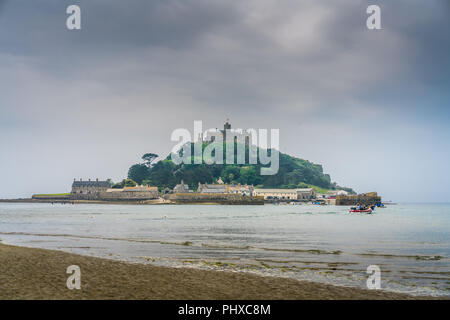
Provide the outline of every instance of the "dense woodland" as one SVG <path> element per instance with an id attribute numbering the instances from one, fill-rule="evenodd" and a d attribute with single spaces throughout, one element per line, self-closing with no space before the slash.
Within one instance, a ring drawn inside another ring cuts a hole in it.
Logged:
<path id="1" fill-rule="evenodd" d="M 182 164 L 178 165 L 173 162 L 170 155 L 163 160 L 157 161 L 158 155 L 151 153 L 147 153 L 142 158 L 143 162 L 130 166 L 128 173 L 128 179 L 114 186 L 121 187 L 125 185 L 143 184 L 147 184 L 157 186 L 161 188 L 172 188 L 182 180 L 193 189 L 196 189 L 198 183 L 215 183 L 220 177 L 225 183 L 246 184 L 257 186 L 263 188 L 302 188 L 315 186 L 318 189 L 344 189 L 353 193 L 353 189 L 340 187 L 335 183 L 331 182 L 330 176 L 323 173 L 323 169 L 321 165 L 312 163 L 312 162 L 281 153 L 279 155 L 279 170 L 277 174 L 264 176 L 260 174 L 261 165 L 258 158 L 257 164 L 253 165 L 246 164 L 242 165 L 230 164 Z M 248 159 L 248 149 L 246 146 L 246 156 Z M 191 143 L 192 155 L 194 146 Z M 207 145 L 202 145 L 203 149 Z"/>

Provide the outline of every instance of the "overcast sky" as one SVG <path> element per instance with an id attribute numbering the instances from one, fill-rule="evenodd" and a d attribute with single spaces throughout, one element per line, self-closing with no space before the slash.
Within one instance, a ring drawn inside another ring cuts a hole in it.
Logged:
<path id="1" fill-rule="evenodd" d="M 321 164 L 332 180 L 361 192 L 378 191 L 386 201 L 449 201 L 450 159 L 450 0 L 398 0 L 394 1 L 332 0 L 127 0 L 64 0 L 0 0 L 0 198 L 27 197 L 34 193 L 57 193 L 69 191 L 74 178 L 94 178 L 119 180 L 125 177 L 129 166 L 139 161 L 142 153 L 151 152 L 166 156 L 175 143 L 170 141 L 170 133 L 177 128 L 193 129 L 193 120 L 203 120 L 205 128 L 218 127 L 229 117 L 234 128 L 280 128 L 280 151 Z M 82 30 L 70 31 L 66 29 L 66 7 L 77 3 L 81 8 Z M 370 3 L 381 6 L 382 30 L 368 30 L 366 8 Z"/>

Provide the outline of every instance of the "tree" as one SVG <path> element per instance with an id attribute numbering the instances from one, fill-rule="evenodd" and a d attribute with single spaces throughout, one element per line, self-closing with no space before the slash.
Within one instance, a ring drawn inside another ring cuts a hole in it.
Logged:
<path id="1" fill-rule="evenodd" d="M 304 183 L 305 182 L 301 182 L 296 186 L 299 188 L 309 188 L 308 184 Z"/>
<path id="2" fill-rule="evenodd" d="M 157 163 L 151 168 L 149 170 L 149 175 L 148 180 L 152 181 L 153 184 L 159 187 L 166 188 L 173 188 L 176 184 L 176 179 L 174 173 L 176 166 L 172 161 L 168 160 L 164 160 Z"/>
<path id="3" fill-rule="evenodd" d="M 313 163 L 309 161 L 281 153 L 279 155 L 279 171 L 274 175 L 270 175 L 264 176 L 260 174 L 261 167 L 266 166 L 260 163 L 252 165 L 220 164 L 208 165 L 204 163 L 200 164 L 189 164 L 185 163 L 177 165 L 171 159 L 171 154 L 165 160 L 157 161 L 158 155 L 151 153 L 147 153 L 142 156 L 144 163 L 133 165 L 128 172 L 128 178 L 133 180 L 141 184 L 149 184 L 163 188 L 172 188 L 182 180 L 192 188 L 195 188 L 199 183 L 214 183 L 220 176 L 225 183 L 232 183 L 251 184 L 266 188 L 270 187 L 277 188 L 294 188 L 303 187 L 311 185 L 320 187 L 325 189 L 338 188 L 337 183 L 332 183 L 329 175 L 324 173 L 321 165 Z M 191 161 L 194 157 L 193 149 L 195 144 L 191 143 Z M 201 144 L 202 150 L 209 144 Z M 235 147 L 235 157 L 237 152 Z M 341 187 L 339 189 L 345 189 Z"/>
<path id="4" fill-rule="evenodd" d="M 137 186 L 137 183 L 131 179 L 127 179 L 125 180 L 124 181 L 124 187 L 133 187 Z"/>
<path id="5" fill-rule="evenodd" d="M 139 184 L 142 184 L 142 181 L 147 179 L 149 174 L 148 169 L 148 167 L 144 164 L 135 164 L 129 168 L 128 174 L 128 178 L 131 179 Z"/>
<path id="6" fill-rule="evenodd" d="M 226 183 L 231 183 L 238 180 L 240 175 L 240 168 L 237 166 L 232 165 L 228 165 L 223 168 L 221 175 L 222 180 Z"/>
<path id="7" fill-rule="evenodd" d="M 124 187 L 123 182 L 124 181 L 117 183 L 112 186 L 113 189 L 122 189 Z"/>
<path id="8" fill-rule="evenodd" d="M 153 163 L 159 156 L 157 154 L 151 153 L 147 153 L 143 155 L 142 158 L 144 161 L 145 165 L 149 168 L 153 166 L 155 164 Z"/>
<path id="9" fill-rule="evenodd" d="M 241 184 L 257 185 L 261 183 L 262 179 L 260 175 L 257 172 L 254 166 L 245 166 L 240 169 L 240 176 L 239 180 Z"/>

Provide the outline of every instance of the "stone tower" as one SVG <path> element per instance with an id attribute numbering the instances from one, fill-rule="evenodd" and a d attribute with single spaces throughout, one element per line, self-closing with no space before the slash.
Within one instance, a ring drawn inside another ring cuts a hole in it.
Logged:
<path id="1" fill-rule="evenodd" d="M 229 119 L 228 118 L 224 124 L 224 129 L 222 133 L 223 135 L 223 141 L 226 141 L 226 131 L 227 129 L 231 129 L 231 123 L 229 123 Z"/>

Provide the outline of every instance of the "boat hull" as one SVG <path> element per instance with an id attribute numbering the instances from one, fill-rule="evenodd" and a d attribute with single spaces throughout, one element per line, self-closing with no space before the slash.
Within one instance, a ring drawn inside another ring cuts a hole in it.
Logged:
<path id="1" fill-rule="evenodd" d="M 372 209 L 369 209 L 365 210 L 351 210 L 348 212 L 353 213 L 363 213 L 370 214 L 372 213 Z"/>

